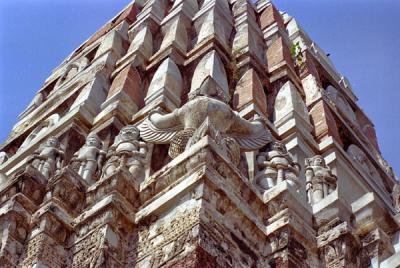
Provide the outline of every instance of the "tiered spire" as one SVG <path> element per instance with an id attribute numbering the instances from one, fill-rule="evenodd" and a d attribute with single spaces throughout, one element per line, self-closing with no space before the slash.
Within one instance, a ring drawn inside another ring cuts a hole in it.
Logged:
<path id="1" fill-rule="evenodd" d="M 349 81 L 335 69 L 333 63 L 292 17 L 276 8 L 270 1 L 226 0 L 150 0 L 135 1 L 69 56 L 50 76 L 21 117 L 0 151 L 0 263 L 7 267 L 242 267 L 358 267 L 399 265 L 398 235 L 400 228 L 400 186 L 392 169 L 380 154 L 374 126 L 358 106 Z"/>

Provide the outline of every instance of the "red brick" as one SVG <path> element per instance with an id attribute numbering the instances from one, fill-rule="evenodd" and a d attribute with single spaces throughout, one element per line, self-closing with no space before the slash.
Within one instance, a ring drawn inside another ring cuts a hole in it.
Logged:
<path id="1" fill-rule="evenodd" d="M 143 105 L 143 101 L 144 97 L 143 91 L 141 87 L 141 80 L 138 72 L 135 67 L 128 66 L 120 72 L 114 79 L 108 94 L 107 99 L 111 98 L 111 97 L 120 92 L 123 91 L 140 107 Z"/>
<path id="2" fill-rule="evenodd" d="M 285 29 L 284 22 L 282 17 L 277 9 L 272 5 L 270 5 L 261 13 L 260 18 L 260 23 L 261 29 L 264 29 L 276 22 L 277 23 L 279 28 L 284 29 Z"/>
<path id="3" fill-rule="evenodd" d="M 260 109 L 265 116 L 267 115 L 267 102 L 265 93 L 261 82 L 256 72 L 252 68 L 245 73 L 239 81 L 236 88 L 234 95 L 233 101 L 233 105 L 234 109 L 239 110 L 243 107 L 250 103 L 256 104 Z"/>
<path id="4" fill-rule="evenodd" d="M 210 254 L 200 247 L 198 246 L 195 250 L 180 260 L 171 265 L 167 265 L 168 267 L 181 268 L 216 268 L 221 267 L 217 262 L 215 257 L 210 255 Z"/>
<path id="5" fill-rule="evenodd" d="M 125 20 L 130 24 L 136 20 L 137 12 L 138 12 L 137 7 L 134 3 L 127 8 L 114 20 L 108 23 L 101 28 L 94 34 L 80 47 L 76 50 L 74 54 L 77 55 L 84 50 L 84 49 L 92 44 L 107 33 L 109 32 L 116 26 L 120 23 Z"/>
<path id="6" fill-rule="evenodd" d="M 288 65 L 293 68 L 293 60 L 292 60 L 289 47 L 285 44 L 282 37 L 279 37 L 273 41 L 267 49 L 266 56 L 267 56 L 267 60 L 268 70 L 269 70 L 278 64 L 282 62 L 284 62 Z"/>
<path id="7" fill-rule="evenodd" d="M 313 135 L 314 134 L 318 142 L 322 141 L 322 140 L 328 136 L 331 136 L 341 144 L 341 140 L 336 122 L 328 106 L 324 102 L 323 100 L 318 101 L 310 111 L 311 124 L 312 123 L 314 127 Z"/>

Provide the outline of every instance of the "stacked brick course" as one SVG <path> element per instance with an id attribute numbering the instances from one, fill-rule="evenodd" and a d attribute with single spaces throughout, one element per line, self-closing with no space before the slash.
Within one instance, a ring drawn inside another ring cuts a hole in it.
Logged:
<path id="1" fill-rule="evenodd" d="M 349 81 L 337 71 L 328 57 L 291 16 L 278 10 L 270 1 L 224 0 L 136 0 L 91 37 L 54 70 L 25 111 L 0 149 L 0 262 L 2 267 L 400 267 L 400 187 L 390 166 L 380 154 L 374 126 L 358 106 Z"/>

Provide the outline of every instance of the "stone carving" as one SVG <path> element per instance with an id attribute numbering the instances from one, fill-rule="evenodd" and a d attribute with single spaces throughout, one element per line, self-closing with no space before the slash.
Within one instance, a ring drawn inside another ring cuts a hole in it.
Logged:
<path id="1" fill-rule="evenodd" d="M 56 137 L 50 137 L 44 145 L 40 146 L 38 150 L 36 150 L 29 161 L 31 162 L 33 167 L 35 167 L 38 171 L 42 173 L 45 178 L 48 179 L 54 175 L 60 169 L 61 169 L 64 158 L 64 152 L 60 148 L 60 143 Z"/>
<path id="2" fill-rule="evenodd" d="M 200 138 L 212 132 L 227 146 L 226 143 L 232 144 L 237 143 L 232 147 L 239 147 L 244 151 L 250 151 L 260 148 L 271 141 L 271 136 L 264 123 L 260 118 L 252 121 L 248 121 L 242 118 L 235 112 L 231 108 L 228 104 L 230 97 L 227 87 L 221 88 L 211 76 L 207 76 L 201 84 L 199 88 L 192 87 L 189 97 L 189 101 L 181 107 L 168 114 L 164 114 L 160 109 L 152 111 L 146 120 L 139 127 L 142 138 L 147 142 L 156 143 L 172 143 L 179 147 L 179 153 L 187 149 Z M 228 147 L 227 151 L 231 151 Z"/>
<path id="3" fill-rule="evenodd" d="M 43 103 L 45 99 L 45 95 L 41 92 L 40 92 L 36 94 L 34 98 L 25 110 L 21 113 L 20 118 L 24 116 L 31 112 L 38 107 Z"/>
<path id="4" fill-rule="evenodd" d="M 258 156 L 257 159 L 258 166 L 261 171 L 256 175 L 255 179 L 258 186 L 265 190 L 269 189 L 273 187 L 284 180 L 286 180 L 292 185 L 298 184 L 298 179 L 300 168 L 299 164 L 293 161 L 285 146 L 282 142 L 278 141 L 273 141 L 270 151 L 261 152 Z"/>
<path id="5" fill-rule="evenodd" d="M 20 263 L 19 267 L 34 267 L 39 261 L 43 267 L 61 267 L 65 266 L 66 252 L 63 248 L 59 246 L 55 240 L 50 236 L 45 233 L 39 233 L 28 241 L 24 251 L 21 256 Z"/>
<path id="6" fill-rule="evenodd" d="M 107 262 L 107 259 L 106 252 L 108 249 L 107 245 L 102 245 L 104 246 L 100 246 L 92 255 L 90 262 L 89 268 L 96 268 L 105 267 Z"/>
<path id="7" fill-rule="evenodd" d="M 30 144 L 32 143 L 43 135 L 52 127 L 58 123 L 60 119 L 60 115 L 58 114 L 54 114 L 50 116 L 36 127 L 28 136 L 25 140 L 20 147 L 20 150 L 26 147 Z"/>
<path id="8" fill-rule="evenodd" d="M 377 152 L 376 156 L 378 160 L 378 161 L 383 168 L 387 175 L 394 180 L 396 180 L 396 176 L 393 170 L 393 169 L 383 157 L 378 153 Z"/>
<path id="9" fill-rule="evenodd" d="M 219 91 L 214 94 L 218 94 L 219 98 L 223 98 L 223 101 L 227 103 L 230 97 L 229 94 L 229 87 L 227 79 L 227 75 L 225 70 L 224 65 L 221 60 L 216 51 L 211 51 L 204 56 L 197 65 L 194 71 L 192 79 L 191 84 L 189 99 L 193 99 L 198 92 L 202 90 L 201 87 L 204 82 L 208 80 L 212 80 L 218 86 L 213 89 Z"/>
<path id="10" fill-rule="evenodd" d="M 305 159 L 306 173 L 306 188 L 308 199 L 311 204 L 314 204 L 320 201 L 336 189 L 337 185 L 337 180 L 336 176 L 332 174 L 331 170 L 327 166 L 324 159 L 320 154 L 311 158 Z"/>
<path id="11" fill-rule="evenodd" d="M 0 154 L 0 165 L 1 165 L 8 161 L 8 157 L 9 158 L 6 152 L 1 151 Z"/>
<path id="12" fill-rule="evenodd" d="M 400 213 L 400 183 L 397 182 L 394 186 L 393 188 L 392 195 L 394 207 L 397 213 Z"/>
<path id="13" fill-rule="evenodd" d="M 338 107 L 339 111 L 341 111 L 344 115 L 354 126 L 358 127 L 359 125 L 355 114 L 353 110 L 347 100 L 339 93 L 337 89 L 330 85 L 326 88 L 325 92 L 329 99 L 334 105 Z"/>
<path id="14" fill-rule="evenodd" d="M 324 246 L 321 251 L 321 259 L 324 260 L 326 267 L 361 267 L 357 265 L 359 261 L 358 256 L 356 253 L 356 249 L 348 235 L 340 237 L 337 239 Z"/>
<path id="15" fill-rule="evenodd" d="M 7 176 L 0 172 L 0 185 L 1 185 L 8 181 L 8 180 Z"/>
<path id="16" fill-rule="evenodd" d="M 289 15 L 276 9 L 270 0 L 135 0 L 92 36 L 55 69 L 20 117 L 10 136 L 0 148 L 0 210 L 0 267 L 326 267 L 392 267 L 391 262 L 399 258 L 399 243 L 400 187 L 390 166 L 380 156 L 373 124 L 358 108 L 347 81 L 332 69 L 325 55 Z M 294 64 L 292 43 L 299 42 L 303 53 L 299 69 Z M 321 156 L 309 155 L 316 148 L 331 159 L 328 167 Z M 100 136 L 92 135 L 82 137 L 89 129 Z M 274 142 L 268 127 L 276 138 L 286 142 Z M 326 87 L 330 81 L 339 88 Z M 50 136 L 57 136 L 61 145 Z"/>
<path id="17" fill-rule="evenodd" d="M 375 167 L 368 158 L 364 151 L 360 149 L 360 148 L 353 144 L 348 147 L 347 152 L 351 159 L 355 161 L 362 169 L 367 175 L 375 179 L 380 181 L 382 183 L 380 176 L 376 168 Z"/>
<path id="18" fill-rule="evenodd" d="M 90 184 L 94 182 L 98 178 L 100 174 L 99 174 L 102 169 L 103 160 L 106 154 L 102 149 L 103 145 L 99 137 L 95 134 L 89 134 L 86 139 L 85 145 L 78 151 L 74 155 L 71 161 L 78 164 L 77 172 L 80 176 Z"/>
<path id="19" fill-rule="evenodd" d="M 199 220 L 197 215 L 198 211 L 196 208 L 191 209 L 189 208 L 178 212 L 171 218 L 161 219 L 153 223 L 152 232 L 156 234 L 165 234 L 161 240 L 154 242 L 154 238 L 146 227 L 138 231 L 141 243 L 138 246 L 138 250 L 137 263 L 139 267 L 146 267 L 145 263 L 147 259 L 155 265 L 149 267 L 159 267 L 161 261 L 158 257 L 168 258 L 172 259 L 178 252 L 183 251 L 186 244 L 187 243 L 194 238 L 191 230 L 197 225 Z"/>
<path id="20" fill-rule="evenodd" d="M 271 252 L 276 252 L 276 251 L 285 247 L 288 245 L 290 237 L 290 230 L 286 229 L 283 229 L 282 231 L 274 233 L 268 238 L 270 244 L 271 250 Z"/>
<path id="21" fill-rule="evenodd" d="M 58 87 L 62 85 L 65 82 L 71 79 L 79 72 L 86 68 L 90 63 L 90 62 L 86 57 L 82 57 L 76 61 L 71 63 L 66 67 L 61 76 L 57 82 L 56 87 Z"/>
<path id="22" fill-rule="evenodd" d="M 148 151 L 148 147 L 144 141 L 140 141 L 139 130 L 134 126 L 129 125 L 122 128 L 119 134 L 115 139 L 114 143 L 110 148 L 108 154 L 108 159 L 103 169 L 104 173 L 103 174 L 107 176 L 113 174 L 117 168 L 123 166 L 127 167 L 130 173 L 138 180 L 143 180 L 145 175 L 144 168 L 148 161 L 147 156 Z"/>

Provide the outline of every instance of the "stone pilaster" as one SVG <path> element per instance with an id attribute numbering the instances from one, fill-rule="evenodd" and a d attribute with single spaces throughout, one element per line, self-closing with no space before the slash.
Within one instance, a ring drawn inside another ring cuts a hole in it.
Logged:
<path id="1" fill-rule="evenodd" d="M 317 245 L 319 249 L 320 254 L 320 258 L 325 268 L 326 267 L 331 268 L 348 267 L 353 268 L 360 267 L 360 244 L 359 240 L 353 233 L 352 229 L 346 221 L 335 226 L 331 226 L 331 228 L 327 231 L 317 237 Z"/>
<path id="2" fill-rule="evenodd" d="M 310 267 L 312 262 L 314 248 L 313 241 L 308 238 L 315 236 L 314 230 L 312 228 L 312 215 L 309 206 L 303 201 L 304 197 L 298 193 L 298 190 L 286 181 L 281 182 L 283 183 L 278 184 L 264 193 L 263 200 L 268 212 L 267 226 L 266 227 L 268 238 L 268 244 L 266 252 L 266 262 L 273 267 Z"/>

